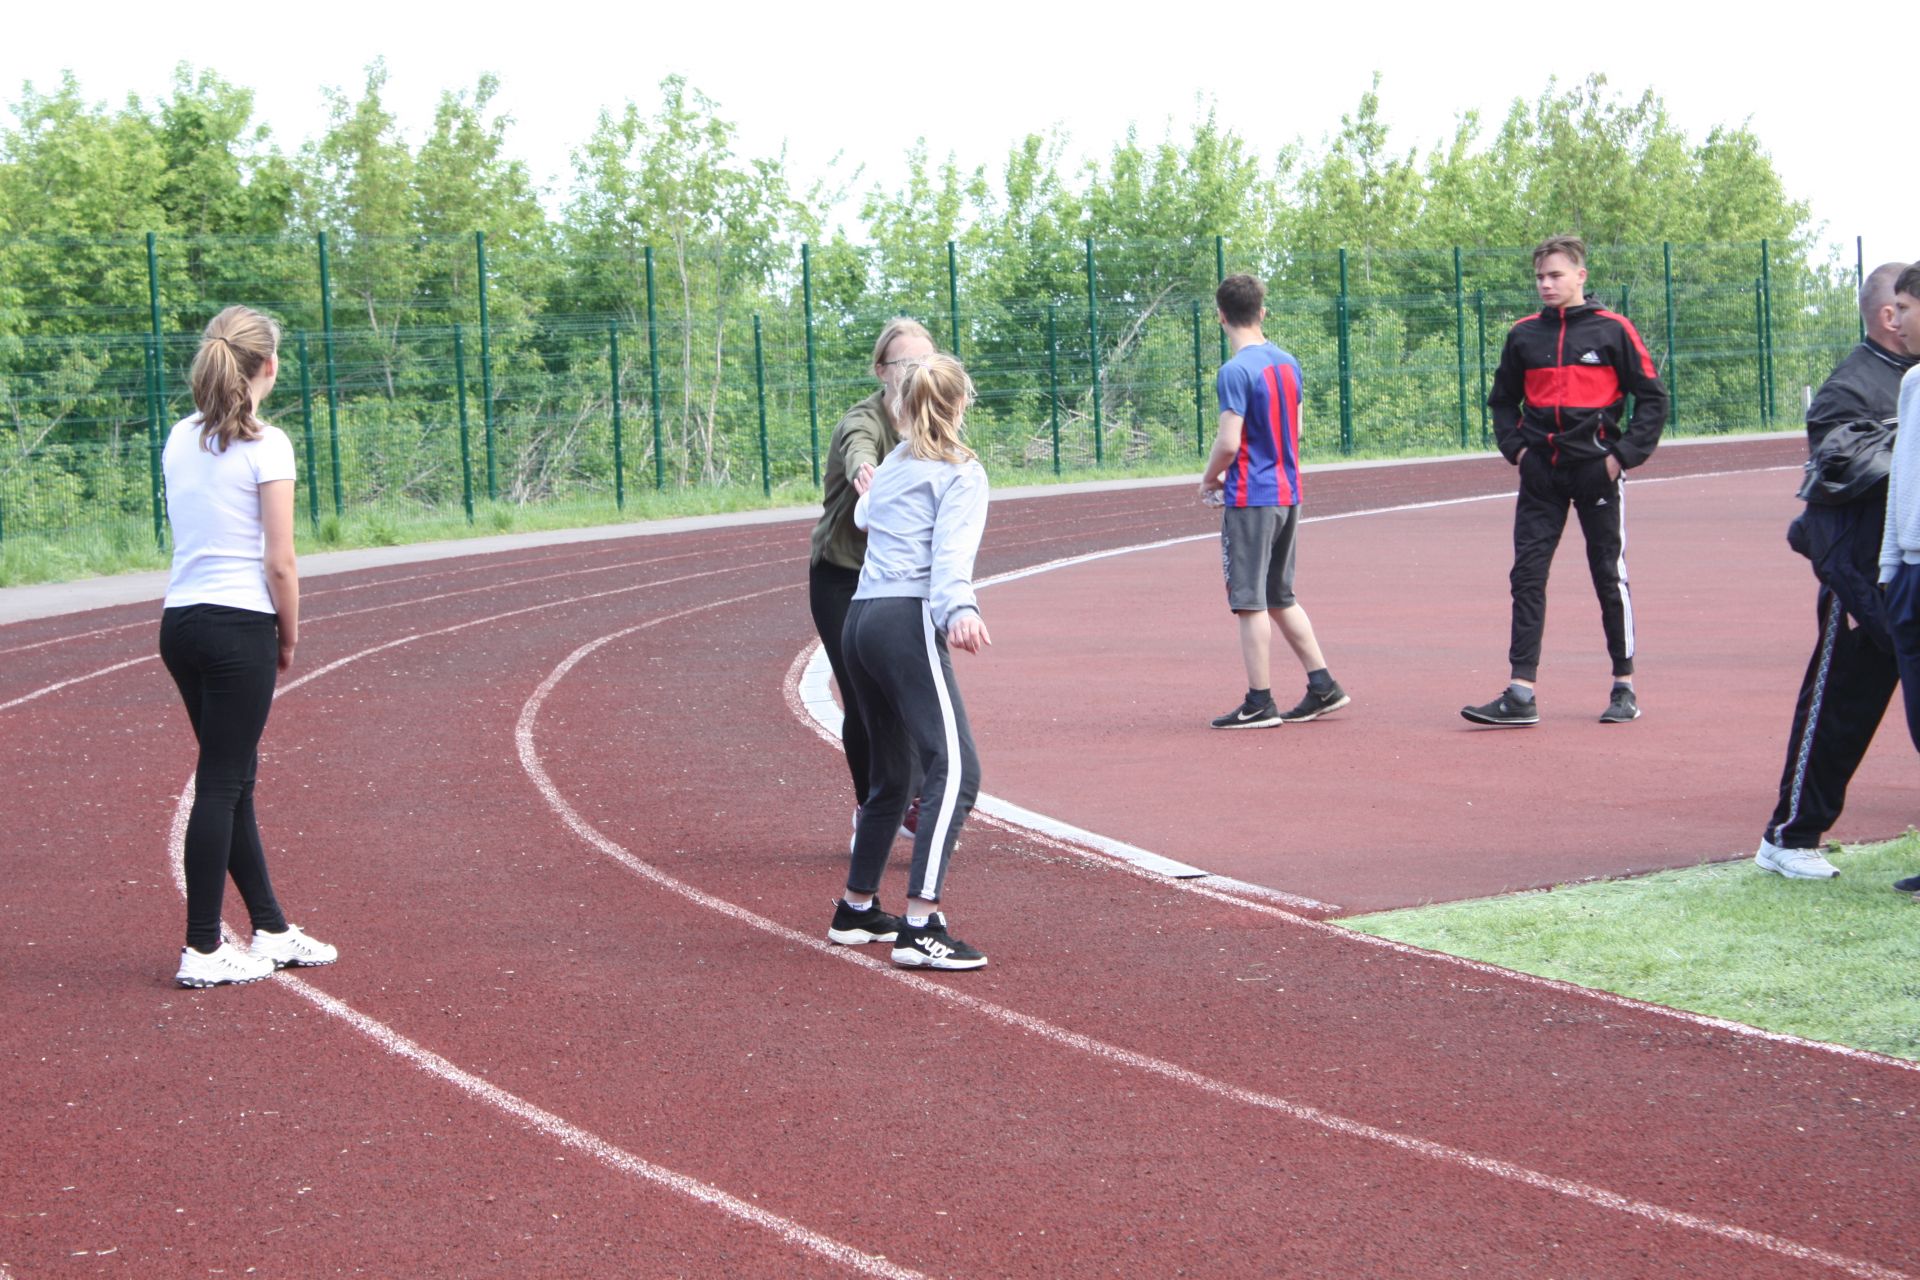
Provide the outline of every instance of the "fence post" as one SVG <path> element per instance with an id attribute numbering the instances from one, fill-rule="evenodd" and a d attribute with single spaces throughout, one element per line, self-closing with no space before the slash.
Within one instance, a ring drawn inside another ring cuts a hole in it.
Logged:
<path id="1" fill-rule="evenodd" d="M 1103 433 L 1099 351 L 1099 334 L 1097 312 L 1097 280 L 1093 238 L 1087 237 L 1085 243 L 1088 298 L 1088 327 L 1090 342 L 1091 386 L 1096 467 L 1103 466 Z"/>
<path id="2" fill-rule="evenodd" d="M 468 523 L 472 525 L 474 518 L 473 487 L 467 390 L 464 371 L 465 365 L 463 329 L 457 322 L 453 327 L 456 385 L 463 484 L 463 505 Z"/>
<path id="3" fill-rule="evenodd" d="M 1216 264 L 1216 287 L 1224 281 L 1224 237 L 1216 234 L 1214 241 Z M 1223 365 L 1229 357 L 1229 340 L 1223 326 L 1219 333 L 1219 358 Z"/>
<path id="4" fill-rule="evenodd" d="M 802 243 L 803 285 L 803 310 L 806 351 L 812 480 L 815 488 L 821 485 L 819 434 L 818 430 L 816 353 L 813 323 L 810 257 L 810 246 Z"/>
<path id="5" fill-rule="evenodd" d="M 644 250 L 651 409 L 656 491 L 664 487 L 664 476 L 662 444 L 662 426 L 658 369 L 657 331 L 655 322 L 653 250 L 649 244 Z"/>
<path id="6" fill-rule="evenodd" d="M 1864 286 L 1864 260 L 1863 237 L 1856 235 L 1856 286 L 1855 293 L 1857 297 Z M 1866 338 L 1865 317 L 1861 315 L 1858 321 L 1859 341 L 1864 342 Z"/>
<path id="7" fill-rule="evenodd" d="M 1465 352 L 1464 302 L 1464 287 L 1461 248 L 1455 246 L 1453 251 L 1456 315 L 1458 407 L 1460 443 L 1463 450 L 1469 446 L 1469 428 L 1467 408 L 1467 390 Z"/>
<path id="8" fill-rule="evenodd" d="M 617 509 L 624 511 L 624 462 L 620 391 L 620 375 L 617 320 L 610 320 L 608 325 L 610 365 L 612 426 L 613 437 L 616 499 Z"/>
<path id="9" fill-rule="evenodd" d="M 1483 449 L 1490 444 L 1490 432 L 1487 383 L 1486 348 L 1486 319 L 1484 290 L 1476 290 L 1478 397 L 1480 423 L 1480 442 Z"/>
<path id="10" fill-rule="evenodd" d="M 1193 387 L 1196 442 L 1196 450 L 1201 456 L 1205 456 L 1204 431 L 1204 404 L 1203 395 L 1201 311 L 1199 299 L 1194 299 L 1192 306 L 1193 370 Z"/>
<path id="11" fill-rule="evenodd" d="M 1762 280 L 1756 278 L 1753 283 L 1757 386 L 1760 415 L 1760 419 L 1763 424 L 1767 421 L 1767 401 L 1763 286 Z"/>
<path id="12" fill-rule="evenodd" d="M 488 274 L 485 233 L 477 230 L 475 236 L 477 267 L 479 312 L 481 331 L 481 369 L 488 491 L 489 501 L 498 499 L 494 408 L 491 378 L 490 349 L 490 321 L 488 291 Z"/>
<path id="13" fill-rule="evenodd" d="M 144 346 L 148 427 L 148 444 L 150 479 L 150 505 L 156 546 L 164 551 L 165 545 L 163 503 L 164 486 L 161 478 L 159 433 L 161 418 L 158 385 L 158 373 L 160 362 L 157 339 L 150 339 Z"/>
<path id="14" fill-rule="evenodd" d="M 1336 314 L 1338 333 L 1338 374 L 1339 384 L 1341 453 L 1351 454 L 1353 446 L 1350 336 L 1350 316 L 1347 251 L 1342 247 L 1338 252 L 1339 276 L 1339 291 Z"/>
<path id="15" fill-rule="evenodd" d="M 952 355 L 957 359 L 962 357 L 962 350 L 958 298 L 957 253 L 956 244 L 951 238 L 947 243 L 947 252 L 949 273 L 950 327 Z"/>
<path id="16" fill-rule="evenodd" d="M 1058 349 L 1056 319 L 1057 306 L 1050 302 L 1047 306 L 1047 330 L 1050 378 L 1050 395 L 1052 430 L 1052 454 L 1053 470 L 1057 477 L 1061 472 L 1060 435 L 1060 402 L 1058 364 Z"/>
<path id="17" fill-rule="evenodd" d="M 338 410 L 338 386 L 335 355 L 330 283 L 330 259 L 327 232 L 319 231 L 318 243 L 323 329 L 328 401 L 329 442 L 333 505 L 336 519 L 343 515 L 343 489 L 341 475 Z"/>
<path id="18" fill-rule="evenodd" d="M 763 496 L 770 497 L 770 465 L 766 408 L 761 322 L 760 315 L 754 314 L 753 322 L 755 362 L 758 408 L 759 438 L 763 477 Z"/>
<path id="19" fill-rule="evenodd" d="M 303 430 L 308 482 L 307 488 L 311 529 L 317 535 L 319 528 L 319 498 L 316 447 L 314 433 L 308 335 L 303 330 L 298 337 L 298 350 Z"/>
<path id="20" fill-rule="evenodd" d="M 1679 382 L 1675 351 L 1675 335 L 1676 331 L 1672 269 L 1672 247 L 1670 242 L 1663 242 L 1663 262 L 1665 293 L 1665 330 L 1667 365 L 1667 388 L 1669 396 L 1668 415 L 1668 426 L 1677 428 L 1679 421 Z"/>
<path id="21" fill-rule="evenodd" d="M 164 339 L 160 308 L 157 263 L 156 234 L 150 231 L 146 235 L 146 250 L 149 285 L 150 319 L 156 359 L 154 384 L 161 415 L 165 416 L 164 349 Z"/>
<path id="22" fill-rule="evenodd" d="M 1771 304 L 1770 246 L 1767 238 L 1761 240 L 1762 328 L 1764 348 L 1765 386 L 1765 420 L 1769 425 L 1773 423 L 1776 411 L 1774 346 Z"/>

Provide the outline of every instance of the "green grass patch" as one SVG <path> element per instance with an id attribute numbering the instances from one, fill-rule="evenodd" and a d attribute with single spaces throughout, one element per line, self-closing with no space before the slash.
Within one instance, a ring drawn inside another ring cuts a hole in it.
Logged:
<path id="1" fill-rule="evenodd" d="M 1912 833 L 1884 844 L 1839 849 L 1828 855 L 1843 874 L 1830 881 L 1790 881 L 1759 870 L 1749 859 L 1507 896 L 1372 914 L 1335 922 L 1365 933 L 1765 1029 L 1920 1060 L 1920 902 L 1890 889 L 1891 881 L 1920 872 L 1920 836 Z"/>

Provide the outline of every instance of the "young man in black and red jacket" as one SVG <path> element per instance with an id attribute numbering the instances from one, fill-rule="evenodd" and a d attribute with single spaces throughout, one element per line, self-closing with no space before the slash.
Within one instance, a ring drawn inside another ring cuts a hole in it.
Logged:
<path id="1" fill-rule="evenodd" d="M 1505 728 L 1539 723 L 1534 690 L 1543 632 L 1546 578 L 1571 505 L 1580 520 L 1612 665 L 1614 686 L 1601 723 L 1628 723 L 1640 714 L 1633 686 L 1634 629 L 1624 552 L 1624 472 L 1651 456 L 1665 423 L 1668 399 L 1650 354 L 1629 320 L 1586 300 L 1585 243 L 1576 236 L 1554 236 L 1534 252 L 1534 269 L 1542 310 L 1515 323 L 1508 335 L 1488 400 L 1500 452 L 1520 469 L 1515 514 L 1509 687 L 1491 702 L 1461 709 L 1468 721 Z M 1632 395 L 1632 416 L 1622 423 L 1627 396 Z"/>

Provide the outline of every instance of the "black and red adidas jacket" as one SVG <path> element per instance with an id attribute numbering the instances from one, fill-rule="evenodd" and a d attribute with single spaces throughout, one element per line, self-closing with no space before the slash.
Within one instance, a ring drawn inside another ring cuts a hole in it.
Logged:
<path id="1" fill-rule="evenodd" d="M 1500 451 L 1510 463 L 1516 463 L 1523 448 L 1534 450 L 1556 467 L 1613 454 L 1624 469 L 1639 465 L 1652 454 L 1666 422 L 1668 399 L 1652 358 L 1631 322 L 1590 301 L 1563 309 L 1546 308 L 1515 323 L 1509 332 L 1488 399 Z M 1621 415 L 1628 392 L 1635 398 L 1632 417 L 1622 428 Z"/>

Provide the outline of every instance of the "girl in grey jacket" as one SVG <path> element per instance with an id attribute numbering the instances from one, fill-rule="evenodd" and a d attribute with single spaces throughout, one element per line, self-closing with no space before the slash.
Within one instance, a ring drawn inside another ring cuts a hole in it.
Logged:
<path id="1" fill-rule="evenodd" d="M 865 559 L 842 637 L 843 653 L 870 742 L 870 783 L 856 831 L 844 896 L 837 903 L 829 939 L 848 945 L 891 941 L 893 962 L 910 968 L 975 969 L 988 963 L 984 953 L 950 934 L 938 905 L 951 852 L 980 787 L 979 762 L 952 669 L 949 645 L 975 654 L 991 643 L 971 582 L 988 506 L 988 480 L 974 453 L 961 442 L 964 413 L 975 392 L 963 366 L 951 356 L 934 355 L 908 375 L 895 416 L 904 438 L 878 470 L 855 515 L 868 535 Z M 876 895 L 896 831 L 911 798 L 915 761 L 922 775 L 921 808 L 910 873 L 906 916 L 896 917 L 881 911 Z"/>

